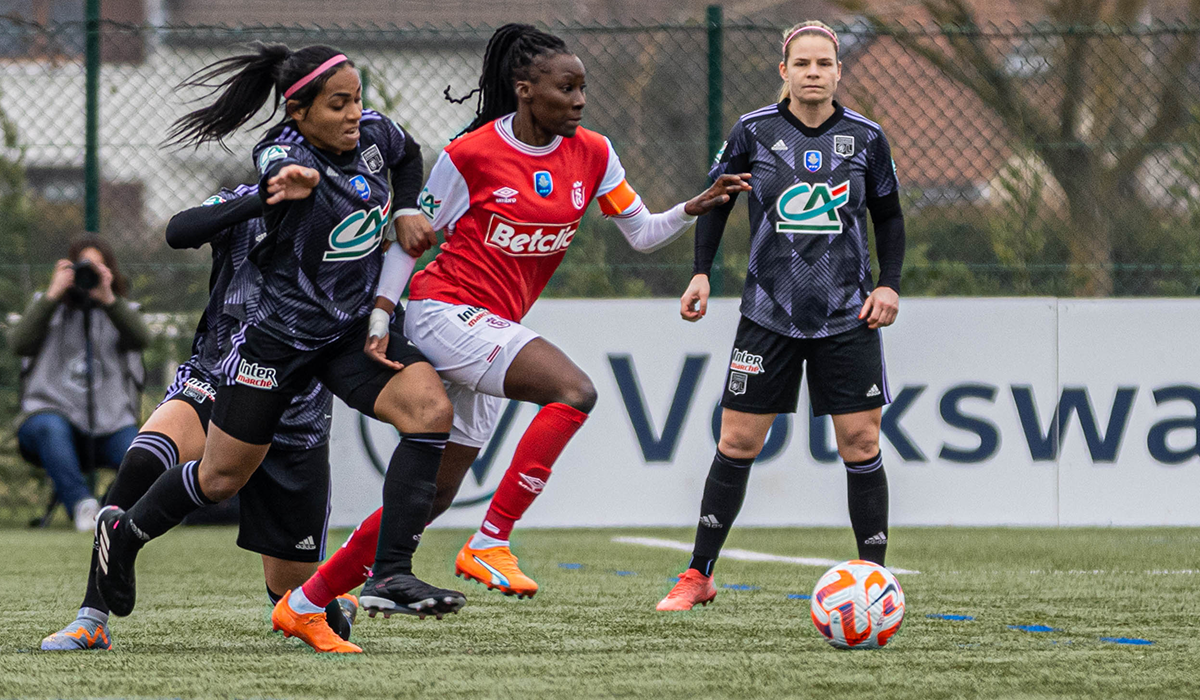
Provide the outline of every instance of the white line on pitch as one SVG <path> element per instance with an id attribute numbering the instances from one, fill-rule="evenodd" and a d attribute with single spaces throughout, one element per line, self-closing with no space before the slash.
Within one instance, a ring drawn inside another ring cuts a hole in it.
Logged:
<path id="1" fill-rule="evenodd" d="M 837 560 L 820 558 L 785 556 L 739 549 L 722 549 L 721 558 L 745 561 L 787 563 L 805 566 L 829 567 L 841 562 Z M 670 549 L 681 551 L 692 552 L 693 544 L 685 542 L 655 538 L 641 537 L 616 537 L 611 540 L 618 543 Z M 896 574 L 919 574 L 919 571 L 908 570 L 889 566 L 889 570 Z"/>

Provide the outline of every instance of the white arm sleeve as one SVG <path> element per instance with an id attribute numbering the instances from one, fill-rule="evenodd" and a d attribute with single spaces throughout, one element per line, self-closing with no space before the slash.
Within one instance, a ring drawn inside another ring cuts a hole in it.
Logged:
<path id="1" fill-rule="evenodd" d="M 418 201 L 419 210 L 430 220 L 432 228 L 436 231 L 452 228 L 456 221 L 468 211 L 470 204 L 470 192 L 467 183 L 447 153 L 443 150 L 433 168 Z"/>
<path id="2" fill-rule="evenodd" d="M 631 246 L 638 252 L 651 253 L 671 243 L 690 228 L 697 218 L 684 213 L 684 203 L 680 203 L 665 212 L 651 214 L 639 201 L 637 210 L 631 216 L 617 216 L 610 219 L 615 223 Z"/>
<path id="3" fill-rule="evenodd" d="M 408 283 L 416 264 L 416 259 L 407 254 L 398 244 L 392 244 L 385 254 L 376 292 L 376 297 L 385 297 L 394 304 L 398 305 L 401 296 Z"/>

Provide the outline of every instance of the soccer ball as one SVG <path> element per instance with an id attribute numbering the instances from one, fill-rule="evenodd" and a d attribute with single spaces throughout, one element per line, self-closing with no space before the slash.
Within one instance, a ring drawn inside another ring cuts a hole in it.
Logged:
<path id="1" fill-rule="evenodd" d="M 816 584 L 811 599 L 811 618 L 817 629 L 832 646 L 842 649 L 873 649 L 885 646 L 900 628 L 905 612 L 905 596 L 895 576 L 883 566 L 863 560 L 852 560 L 835 565 L 823 574 Z"/>

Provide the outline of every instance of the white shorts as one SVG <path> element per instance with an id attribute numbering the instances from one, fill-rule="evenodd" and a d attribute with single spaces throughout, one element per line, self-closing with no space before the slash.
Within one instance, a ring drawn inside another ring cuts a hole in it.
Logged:
<path id="1" fill-rule="evenodd" d="M 454 418 L 449 441 L 472 447 L 482 447 L 490 438 L 498 421 L 504 396 L 503 383 L 509 367 L 522 348 L 540 335 L 520 324 L 500 317 L 481 307 L 458 305 L 427 299 L 410 301 L 405 310 L 405 335 L 428 359 L 442 379 L 454 408 Z"/>

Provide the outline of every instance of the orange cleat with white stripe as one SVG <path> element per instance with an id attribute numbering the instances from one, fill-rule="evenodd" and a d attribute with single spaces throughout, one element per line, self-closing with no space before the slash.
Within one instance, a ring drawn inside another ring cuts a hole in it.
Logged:
<path id="1" fill-rule="evenodd" d="M 292 610 L 288 604 L 291 590 L 277 602 L 272 614 L 272 622 L 274 631 L 282 631 L 285 637 L 295 637 L 303 641 L 318 652 L 349 653 L 362 653 L 362 648 L 340 638 L 329 625 L 324 611 L 317 613 L 298 613 Z"/>
<path id="2" fill-rule="evenodd" d="M 490 589 L 496 589 L 507 595 L 515 595 L 519 598 L 533 597 L 538 589 L 538 584 L 519 570 L 517 559 L 508 546 L 472 549 L 469 540 L 457 554 L 455 569 L 457 576 L 476 581 L 485 585 Z"/>
<path id="3" fill-rule="evenodd" d="M 706 605 L 714 600 L 717 592 L 712 576 L 705 576 L 695 569 L 688 568 L 679 578 L 678 582 L 663 600 L 659 602 L 656 608 L 659 611 L 685 611 L 690 610 L 697 604 Z"/>

